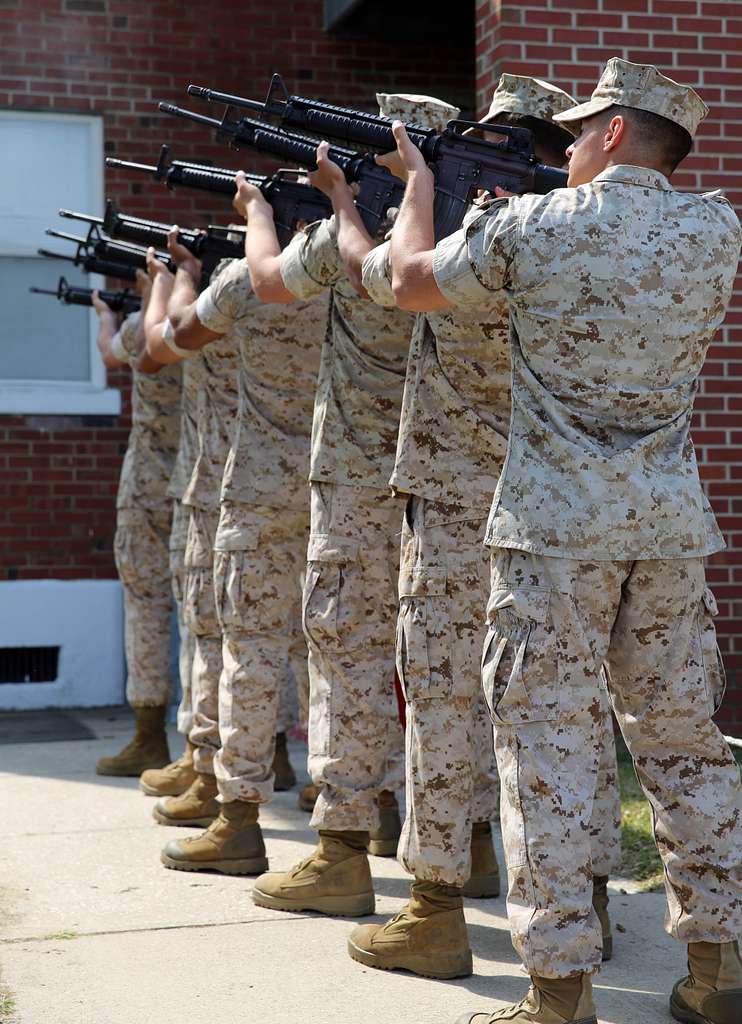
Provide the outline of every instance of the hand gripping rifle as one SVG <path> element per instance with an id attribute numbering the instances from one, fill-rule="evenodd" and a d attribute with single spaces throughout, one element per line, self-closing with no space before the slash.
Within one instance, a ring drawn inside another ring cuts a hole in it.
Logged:
<path id="1" fill-rule="evenodd" d="M 259 188 L 273 209 L 277 232 L 282 249 L 290 241 L 300 221 L 310 223 L 330 216 L 332 212 L 331 202 L 323 193 L 298 179 L 300 172 L 289 169 L 283 169 L 270 176 L 246 173 L 247 180 Z M 178 161 L 167 162 L 169 147 L 163 144 L 157 165 L 147 165 L 109 158 L 105 161 L 108 166 L 119 167 L 151 174 L 154 179 L 163 182 L 168 188 L 185 187 L 233 197 L 236 190 L 235 171 Z"/>
<path id="2" fill-rule="evenodd" d="M 160 103 L 158 108 L 169 114 L 209 126 L 217 130 L 217 137 L 225 137 L 234 149 L 249 148 L 315 171 L 317 143 L 304 136 L 286 132 L 275 126 L 246 117 L 236 120 L 230 119 L 228 109 L 221 121 L 166 103 Z M 404 184 L 386 169 L 377 165 L 373 157 L 340 147 L 330 147 L 327 157 L 340 166 L 348 183 L 358 185 L 359 191 L 354 200 L 368 233 L 375 235 L 386 212 L 391 207 L 400 205 L 404 192 Z"/>
<path id="3" fill-rule="evenodd" d="M 120 211 L 115 202 L 108 199 L 103 217 L 96 217 L 65 209 L 59 209 L 59 216 L 82 221 L 90 225 L 90 231 L 104 231 L 111 239 L 122 240 L 140 245 L 146 248 L 151 246 L 164 250 L 167 246 L 168 235 L 172 225 L 127 215 Z M 221 259 L 238 259 L 244 256 L 244 243 L 230 239 L 228 235 L 233 229 L 211 225 L 204 232 L 194 229 L 179 229 L 177 241 L 202 262 L 204 278 L 206 282 Z"/>
<path id="4" fill-rule="evenodd" d="M 86 237 L 69 234 L 51 229 L 47 229 L 46 234 L 50 236 L 74 242 L 85 254 L 126 264 L 132 268 L 146 270 L 146 248 L 138 245 L 103 237 L 100 233 L 99 226 L 92 223 Z M 175 273 L 176 266 L 169 254 L 162 252 L 156 252 L 157 258 L 164 262 L 170 271 Z M 93 218 L 99 221 L 103 218 Z"/>
<path id="5" fill-rule="evenodd" d="M 567 185 L 567 171 L 540 164 L 535 156 L 533 134 L 528 129 L 503 125 L 488 124 L 486 130 L 504 137 L 502 142 L 491 142 L 463 133 L 470 129 L 482 129 L 482 123 L 452 119 L 442 133 L 416 124 L 405 125 L 410 141 L 419 149 L 435 175 L 436 190 L 435 209 L 436 239 L 440 240 L 459 228 L 469 204 L 480 189 L 495 194 L 496 186 L 517 194 L 529 192 L 544 194 Z M 289 94 L 280 76 L 274 74 L 265 103 L 190 85 L 187 92 L 201 98 L 261 112 L 262 118 L 269 123 L 274 120 L 286 128 L 296 128 L 371 151 L 388 152 L 397 149 L 392 130 L 392 119 Z"/>
<path id="6" fill-rule="evenodd" d="M 62 275 L 59 280 L 57 291 L 30 286 L 29 291 L 36 294 L 42 294 L 55 296 L 63 303 L 69 305 L 92 307 L 93 303 L 92 298 L 93 289 L 81 287 L 70 286 Z M 140 297 L 128 289 L 119 291 L 99 290 L 99 297 L 115 312 L 121 312 L 125 315 L 138 311 L 141 305 Z"/>
<path id="7" fill-rule="evenodd" d="M 133 282 L 136 278 L 135 270 L 132 266 L 118 261 L 100 258 L 94 254 L 87 253 L 82 245 L 79 245 L 75 255 L 54 252 L 43 248 L 37 249 L 38 255 L 48 258 L 70 262 L 79 267 L 87 273 L 93 273 L 116 278 Z"/>

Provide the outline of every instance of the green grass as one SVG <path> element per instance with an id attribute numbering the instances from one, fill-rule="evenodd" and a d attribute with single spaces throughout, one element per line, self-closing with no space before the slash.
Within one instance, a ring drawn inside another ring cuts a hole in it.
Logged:
<path id="1" fill-rule="evenodd" d="M 634 768 L 623 740 L 619 736 L 617 743 L 619 778 L 622 812 L 621 836 L 622 846 L 622 856 L 620 874 L 639 883 L 642 890 L 649 891 L 663 885 L 663 874 L 662 865 L 653 839 L 651 810 L 637 780 Z M 742 750 L 734 749 L 734 755 L 742 770 Z"/>
<path id="2" fill-rule="evenodd" d="M 1 1024 L 13 1024 L 17 1021 L 16 1012 L 16 1001 L 14 996 L 10 990 L 4 984 L 0 984 L 0 1020 Z"/>

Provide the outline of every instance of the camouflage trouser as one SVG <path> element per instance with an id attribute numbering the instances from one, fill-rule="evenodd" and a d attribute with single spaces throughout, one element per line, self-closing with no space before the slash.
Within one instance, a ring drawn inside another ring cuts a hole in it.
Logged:
<path id="1" fill-rule="evenodd" d="M 303 623 L 309 649 L 310 702 L 309 721 L 309 771 L 321 789 L 311 822 L 314 828 L 366 830 L 379 827 L 378 794 L 382 789 L 397 790 L 402 785 L 404 757 L 403 741 L 394 686 L 399 539 L 402 503 L 387 492 L 364 487 L 311 483 L 311 533 L 307 554 L 307 572 L 303 598 Z"/>
<path id="2" fill-rule="evenodd" d="M 481 545 L 487 518 L 465 509 L 409 497 L 402 532 L 399 591 L 400 601 L 397 638 L 398 668 L 407 699 L 407 814 L 400 845 L 400 861 L 416 877 L 449 885 L 463 886 L 470 876 L 470 838 L 472 823 L 493 820 L 498 816 L 499 790 L 491 723 L 482 690 L 480 668 L 482 646 L 486 632 L 486 609 L 489 592 L 489 551 Z M 592 823 L 594 873 L 607 875 L 617 865 L 620 852 L 620 805 L 616 773 L 616 757 L 607 696 L 603 690 L 604 729 L 600 776 Z"/>
<path id="3" fill-rule="evenodd" d="M 125 648 L 127 667 L 126 697 L 131 707 L 167 706 L 170 693 L 170 621 L 172 600 L 168 553 L 171 512 L 170 507 L 158 510 L 126 508 L 118 510 L 114 548 L 116 567 L 124 591 Z"/>
<path id="4" fill-rule="evenodd" d="M 179 675 L 181 687 L 181 696 L 177 716 L 177 727 L 180 734 L 188 735 L 193 725 L 191 686 L 192 667 L 194 654 L 194 640 L 185 624 L 184 613 L 185 557 L 189 510 L 178 499 L 173 504 L 173 515 L 169 543 L 169 561 L 172 589 L 176 604 L 179 635 Z"/>
<path id="5" fill-rule="evenodd" d="M 589 831 L 599 758 L 603 717 L 600 689 L 601 664 L 606 666 L 611 701 L 653 811 L 657 844 L 664 863 L 668 903 L 667 930 L 680 941 L 734 941 L 742 932 L 742 788 L 738 767 L 711 716 L 723 692 L 723 670 L 715 641 L 713 595 L 705 588 L 703 560 L 585 562 L 496 548 L 493 555 L 488 632 L 483 655 L 483 684 L 496 728 L 496 751 L 502 786 L 501 814 L 509 879 L 508 909 L 514 945 L 529 972 L 552 978 L 598 967 L 601 957 L 601 933 L 591 902 L 592 861 Z"/>
<path id="6" fill-rule="evenodd" d="M 213 572 L 213 548 L 219 512 L 189 506 L 190 513 L 185 554 L 184 611 L 185 624 L 194 641 L 194 651 L 191 680 L 192 692 L 193 724 L 188 737 L 194 745 L 194 766 L 199 773 L 214 774 L 213 759 L 219 747 L 218 700 L 219 682 L 222 669 L 222 638 L 216 611 Z"/>
<path id="7" fill-rule="evenodd" d="M 223 639 L 223 668 L 219 690 L 219 726 L 222 746 L 213 763 L 220 793 L 225 800 L 269 801 L 273 793 L 272 765 L 276 731 L 285 731 L 294 721 L 298 690 L 308 689 L 307 650 L 301 627 L 301 589 L 309 524 L 308 513 L 261 506 L 223 503 L 215 545 L 214 574 L 218 613 Z"/>

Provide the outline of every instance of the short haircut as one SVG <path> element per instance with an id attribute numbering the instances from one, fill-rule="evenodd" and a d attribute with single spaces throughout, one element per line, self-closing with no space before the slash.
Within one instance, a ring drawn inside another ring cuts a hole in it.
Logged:
<path id="1" fill-rule="evenodd" d="M 554 161 L 556 166 L 562 166 L 566 159 L 565 150 L 574 140 L 574 136 L 564 128 L 550 121 L 530 115 L 514 112 L 507 112 L 490 119 L 490 125 L 494 123 L 500 123 L 529 130 L 533 133 L 536 146 L 547 154 L 550 160 Z M 485 131 L 488 126 L 484 125 Z"/>
<path id="2" fill-rule="evenodd" d="M 637 127 L 641 134 L 640 146 L 660 157 L 662 163 L 672 172 L 690 153 L 693 141 L 688 131 L 677 123 L 655 113 L 632 107 L 615 104 L 605 111 L 607 121 L 614 116 L 620 115 Z"/>

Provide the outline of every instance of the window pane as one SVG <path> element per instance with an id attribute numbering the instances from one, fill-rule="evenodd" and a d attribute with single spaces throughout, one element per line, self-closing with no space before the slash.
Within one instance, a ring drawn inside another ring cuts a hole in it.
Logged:
<path id="1" fill-rule="evenodd" d="M 65 207 L 88 213 L 99 214 L 101 210 L 91 209 L 91 204 L 100 202 L 94 182 L 100 170 L 103 155 L 94 151 L 90 120 L 69 117 L 62 120 L 41 114 L 0 117 L 0 129 L 4 159 L 0 165 L 0 254 L 35 255 L 36 249 L 49 243 L 44 230 L 50 226 L 80 234 L 80 225 L 58 218 L 58 208 Z"/>
<path id="2" fill-rule="evenodd" d="M 28 289 L 31 285 L 56 290 L 60 275 L 64 275 L 70 284 L 89 286 L 88 276 L 69 263 L 41 258 L 0 257 L 0 308 L 3 312 L 0 322 L 0 380 L 29 380 L 90 381 L 90 357 L 89 312 L 87 308 L 62 305 L 55 297 L 31 294 Z"/>

